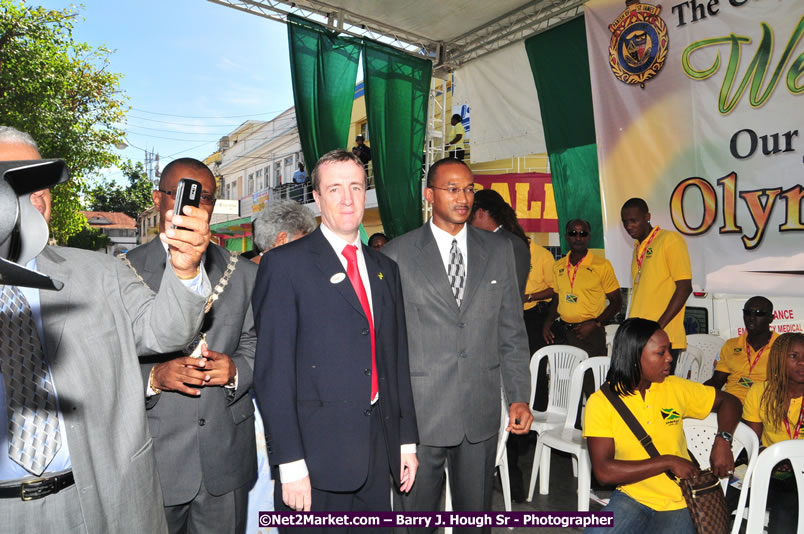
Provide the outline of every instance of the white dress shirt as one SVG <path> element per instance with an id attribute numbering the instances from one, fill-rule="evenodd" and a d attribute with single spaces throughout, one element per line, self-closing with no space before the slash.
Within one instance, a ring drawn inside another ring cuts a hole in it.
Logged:
<path id="1" fill-rule="evenodd" d="M 432 218 L 429 222 L 432 233 L 437 245 L 444 266 L 445 272 L 448 272 L 449 258 L 453 239 L 457 241 L 458 247 L 463 257 L 464 269 L 465 276 L 468 276 L 467 232 L 465 223 L 460 231 L 454 236 L 434 224 Z"/>

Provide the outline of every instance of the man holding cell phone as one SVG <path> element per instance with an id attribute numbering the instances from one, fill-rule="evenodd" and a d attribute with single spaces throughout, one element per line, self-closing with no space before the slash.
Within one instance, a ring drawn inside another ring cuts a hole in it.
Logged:
<path id="1" fill-rule="evenodd" d="M 152 435 L 170 532 L 189 532 L 232 533 L 243 532 L 246 522 L 248 489 L 256 474 L 256 456 L 253 414 L 254 410 L 248 390 L 251 386 L 256 337 L 250 302 L 257 266 L 217 245 L 210 244 L 202 260 L 213 289 L 200 334 L 185 351 L 139 358 L 146 391 L 146 414 Z M 212 172 L 201 162 L 191 158 L 182 158 L 169 163 L 163 171 L 158 190 L 153 192 L 154 203 L 160 214 L 160 230 L 165 231 L 165 213 L 181 202 L 197 202 L 210 217 L 214 208 L 216 184 Z M 156 240 L 130 251 L 124 258 L 152 289 L 157 290 L 169 257 L 170 248 Z"/>

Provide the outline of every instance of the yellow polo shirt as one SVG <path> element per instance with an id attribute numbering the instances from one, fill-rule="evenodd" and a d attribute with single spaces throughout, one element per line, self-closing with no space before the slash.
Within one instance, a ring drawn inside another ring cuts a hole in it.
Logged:
<path id="1" fill-rule="evenodd" d="M 637 254 L 642 252 L 643 245 L 636 242 L 631 267 L 632 289 L 629 317 L 639 317 L 656 321 L 664 312 L 676 288 L 675 282 L 681 280 L 691 280 L 692 276 L 688 250 L 684 240 L 680 234 L 660 229 L 647 249 L 638 282 L 634 283 L 638 272 Z M 684 325 L 684 309 L 682 309 L 664 329 L 668 335 L 673 349 L 683 349 L 687 347 Z"/>
<path id="2" fill-rule="evenodd" d="M 610 262 L 589 251 L 579 263 L 577 273 L 574 266 L 569 265 L 569 254 L 555 262 L 553 266 L 553 280 L 552 287 L 558 295 L 558 315 L 564 322 L 575 323 L 597 318 L 606 308 L 606 294 L 619 289 L 619 285 Z M 570 277 L 575 273 L 574 284 L 570 286 Z"/>
<path id="3" fill-rule="evenodd" d="M 663 455 L 670 454 L 689 459 L 682 421 L 686 417 L 701 419 L 706 417 L 714 406 L 715 388 L 669 375 L 662 383 L 652 383 L 646 392 L 644 401 L 638 392 L 622 398 L 625 404 L 650 436 L 659 453 Z M 588 400 L 585 411 L 583 436 L 588 437 L 613 438 L 615 447 L 614 459 L 628 461 L 644 460 L 650 457 L 621 417 L 601 391 L 597 391 Z M 657 511 L 670 511 L 685 508 L 686 504 L 678 485 L 664 474 L 659 474 L 632 484 L 622 484 L 617 488 L 635 500 Z"/>
<path id="4" fill-rule="evenodd" d="M 746 395 L 753 384 L 766 381 L 767 362 L 770 350 L 779 334 L 772 330 L 771 337 L 767 345 L 758 351 L 753 350 L 747 343 L 747 333 L 743 333 L 741 336 L 727 340 L 720 352 L 720 358 L 714 370 L 729 374 L 724 389 L 725 391 L 737 397 L 741 402 L 745 402 Z M 753 363 L 759 352 L 759 358 L 752 370 L 748 359 Z"/>
<path id="5" fill-rule="evenodd" d="M 770 428 L 760 407 L 761 399 L 767 384 L 766 382 L 756 382 L 748 391 L 743 408 L 743 412 L 742 417 L 745 421 L 757 423 L 763 423 L 763 429 L 761 439 L 762 445 L 766 447 L 778 442 L 791 439 L 783 422 L 779 428 Z M 798 397 L 791 399 L 787 415 L 789 425 L 791 434 L 794 433 L 796 424 L 798 423 L 802 407 L 802 397 Z M 804 427 L 799 432 L 798 440 L 804 439 Z"/>
<path id="6" fill-rule="evenodd" d="M 459 134 L 461 135 L 461 139 L 454 144 L 449 147 L 450 150 L 459 149 L 464 149 L 465 145 L 464 143 L 466 135 L 464 125 L 460 122 L 454 126 L 450 125 L 449 135 L 447 139 L 448 142 L 455 138 L 455 136 Z"/>
<path id="7" fill-rule="evenodd" d="M 531 259 L 529 275 L 526 284 L 525 294 L 532 294 L 546 289 L 552 287 L 553 277 L 553 265 L 555 262 L 553 255 L 545 248 L 536 244 L 531 239 L 530 246 L 530 255 Z M 536 306 L 539 301 L 524 302 L 524 311 Z M 544 301 L 549 299 L 541 299 Z"/>

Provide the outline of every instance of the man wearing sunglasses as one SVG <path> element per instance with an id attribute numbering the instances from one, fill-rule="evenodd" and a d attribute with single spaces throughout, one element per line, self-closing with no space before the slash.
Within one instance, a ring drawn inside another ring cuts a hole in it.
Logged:
<path id="1" fill-rule="evenodd" d="M 657 321 L 670 338 L 672 359 L 671 372 L 674 371 L 678 356 L 687 346 L 684 324 L 684 309 L 687 299 L 692 292 L 692 273 L 687 246 L 681 234 L 651 226 L 651 215 L 647 204 L 642 198 L 632 198 L 625 202 L 621 210 L 622 223 L 626 231 L 634 241 L 634 250 L 631 267 L 632 285 L 631 299 L 629 309 L 629 317 L 639 317 Z"/>
<path id="2" fill-rule="evenodd" d="M 740 336 L 728 340 L 723 346 L 713 375 L 705 384 L 720 389 L 725 385 L 725 391 L 734 395 L 743 403 L 750 387 L 755 383 L 765 381 L 768 357 L 771 347 L 779 335 L 769 327 L 773 320 L 773 303 L 763 296 L 755 296 L 746 301 L 743 309 L 744 331 Z"/>
<path id="3" fill-rule="evenodd" d="M 570 345 L 583 349 L 591 356 L 599 356 L 606 355 L 606 337 L 603 325 L 620 310 L 622 302 L 619 285 L 610 262 L 587 250 L 591 228 L 586 220 L 575 219 L 568 222 L 566 226 L 566 235 L 571 251 L 563 258 L 556 261 L 553 267 L 553 289 L 557 295 L 552 300 L 543 331 L 544 338 L 547 344 L 557 342 Z M 558 323 L 553 325 L 557 316 Z"/>
<path id="4" fill-rule="evenodd" d="M 140 358 L 142 375 L 146 390 L 146 414 L 153 439 L 169 532 L 243 533 L 246 524 L 247 498 L 250 482 L 256 478 L 256 445 L 254 429 L 254 407 L 249 394 L 256 344 L 256 333 L 250 301 L 258 266 L 242 258 L 235 258 L 223 247 L 210 243 L 202 260 L 212 286 L 214 299 L 208 300 L 202 331 L 204 338 L 197 337 L 198 349 L 189 356 L 192 349 Z M 202 162 L 191 158 L 180 158 L 169 163 L 162 173 L 158 190 L 153 192 L 154 204 L 160 214 L 160 231 L 166 230 L 165 213 L 174 206 L 177 186 L 181 178 L 190 178 L 201 183 L 200 207 L 210 218 L 214 208 L 216 185 L 213 175 Z M 168 249 L 157 239 L 130 251 L 125 258 L 149 287 L 158 291 L 168 257 Z"/>

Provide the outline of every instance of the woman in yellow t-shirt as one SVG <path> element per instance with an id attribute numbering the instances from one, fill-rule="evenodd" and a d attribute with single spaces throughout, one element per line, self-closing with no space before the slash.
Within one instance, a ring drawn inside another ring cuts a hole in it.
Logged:
<path id="1" fill-rule="evenodd" d="M 772 346 L 768 357 L 766 381 L 755 383 L 748 392 L 743 409 L 743 419 L 759 436 L 763 448 L 788 439 L 804 440 L 802 424 L 804 418 L 804 333 L 787 333 L 778 337 Z M 797 527 L 798 503 L 796 483 L 789 462 L 783 462 L 776 466 L 770 484 L 767 502 L 769 509 L 768 533 L 794 533 Z"/>
<path id="2" fill-rule="evenodd" d="M 723 478 L 733 471 L 733 459 L 730 442 L 739 419 L 741 404 L 732 395 L 701 384 L 670 375 L 671 354 L 669 338 L 657 322 L 633 317 L 621 324 L 614 338 L 611 364 L 607 379 L 609 387 L 623 402 L 651 438 L 660 455 L 652 459 L 603 392 L 598 390 L 589 399 L 586 406 L 584 429 L 594 475 L 601 484 L 617 484 L 609 503 L 603 510 L 614 512 L 613 528 L 587 529 L 586 533 L 695 533 L 695 528 L 678 485 L 664 473 L 669 472 L 682 480 L 696 477 L 699 469 L 689 460 L 682 422 L 683 417 L 704 418 L 710 411 L 718 413 L 718 435 L 715 439 L 710 457 L 713 473 Z"/>

